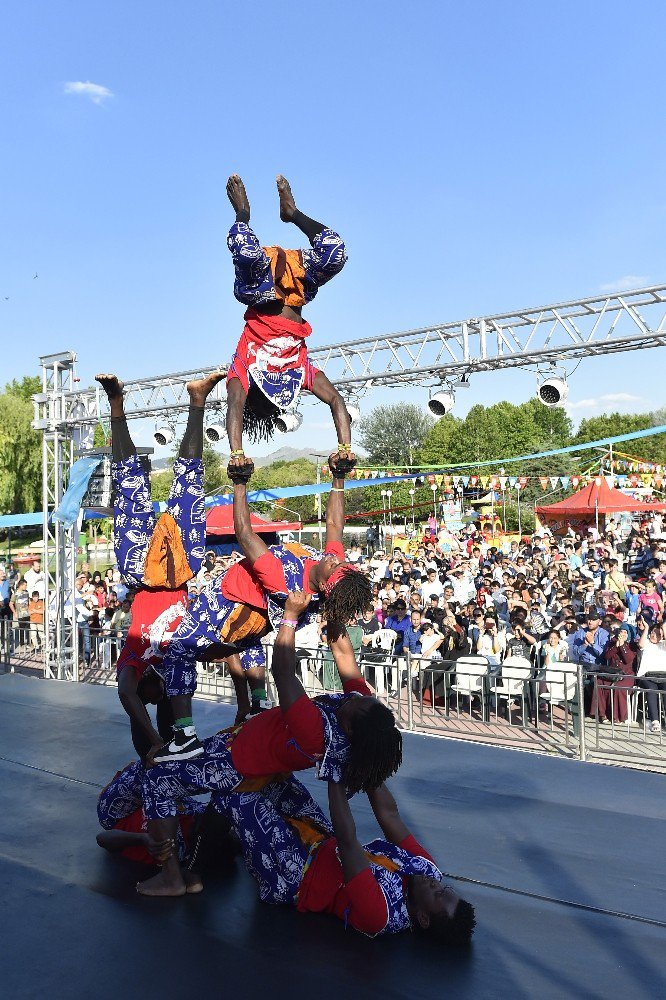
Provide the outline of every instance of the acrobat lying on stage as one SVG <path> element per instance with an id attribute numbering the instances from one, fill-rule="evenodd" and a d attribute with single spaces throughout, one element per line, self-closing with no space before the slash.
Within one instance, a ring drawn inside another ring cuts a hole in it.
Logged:
<path id="1" fill-rule="evenodd" d="M 362 845 L 357 838 L 355 823 L 343 784 L 328 782 L 331 823 L 301 782 L 291 776 L 256 791 L 213 796 L 213 806 L 231 819 L 249 870 L 258 883 L 261 900 L 269 903 L 294 905 L 299 912 L 329 913 L 370 937 L 413 930 L 436 940 L 461 946 L 470 943 L 475 924 L 474 907 L 446 884 L 432 857 L 417 841 L 403 821 L 393 796 L 384 783 L 366 793 L 384 837 Z"/>
<path id="2" fill-rule="evenodd" d="M 345 693 L 309 698 L 296 674 L 295 623 L 307 607 L 311 596 L 299 591 L 288 596 L 284 617 L 275 642 L 272 669 L 280 706 L 250 718 L 246 723 L 205 740 L 202 755 L 191 760 L 157 764 L 146 768 L 143 783 L 143 801 L 149 834 L 157 843 L 175 837 L 179 801 L 187 796 L 210 792 L 226 793 L 262 787 L 274 776 L 317 766 L 319 779 L 342 782 L 350 792 L 367 791 L 377 787 L 398 770 L 402 759 L 402 738 L 390 709 L 373 697 L 358 668 L 348 636 L 344 632 L 330 643 Z M 166 861 L 161 874 L 137 886 L 143 895 L 183 895 L 187 889 L 175 854 Z"/>
<path id="3" fill-rule="evenodd" d="M 323 554 L 304 546 L 280 545 L 268 547 L 251 526 L 246 487 L 243 482 L 234 483 L 234 533 L 245 557 L 208 585 L 193 601 L 173 635 L 158 669 L 165 681 L 167 697 L 177 699 L 179 713 L 189 718 L 192 714 L 191 700 L 197 685 L 196 661 L 239 653 L 242 667 L 256 673 L 249 678 L 254 711 L 266 695 L 263 678 L 265 656 L 260 639 L 281 624 L 289 591 L 304 589 L 312 598 L 312 606 L 299 617 L 299 627 L 309 620 L 309 616 L 324 605 L 329 633 L 333 634 L 345 627 L 371 601 L 371 587 L 367 577 L 345 562 L 342 535 L 344 523 L 344 477 L 334 472 L 333 485 L 326 509 L 326 546 Z M 202 743 L 176 729 L 173 741 L 152 756 L 153 762 L 164 763 L 171 759 L 190 759 L 202 752 Z"/>
<path id="4" fill-rule="evenodd" d="M 313 366 L 307 357 L 306 339 L 311 333 L 311 326 L 301 318 L 302 307 L 313 300 L 320 287 L 341 271 L 347 259 L 343 241 L 337 233 L 303 214 L 297 209 L 288 181 L 279 174 L 277 178 L 281 220 L 295 225 L 310 240 L 310 249 L 291 250 L 276 246 L 262 247 L 250 226 L 250 206 L 243 182 L 238 175 L 232 175 L 227 182 L 227 194 L 237 216 L 226 241 L 233 256 L 235 274 L 234 293 L 236 299 L 249 307 L 244 316 L 246 323 L 227 375 L 227 429 L 231 451 L 228 473 L 249 478 L 255 466 L 245 455 L 242 441 L 243 431 L 253 440 L 272 437 L 276 419 L 282 412 L 294 408 L 300 390 L 309 391 L 330 406 L 339 442 L 334 463 L 340 473 L 349 472 L 357 462 L 351 448 L 351 421 L 343 399 L 324 373 Z"/>
<path id="5" fill-rule="evenodd" d="M 157 519 L 154 512 L 149 476 L 140 460 L 130 435 L 124 410 L 123 385 L 114 374 L 100 374 L 95 377 L 107 394 L 111 410 L 112 476 L 114 491 L 114 548 L 119 570 L 125 582 L 137 591 L 133 601 L 131 624 L 117 663 L 119 697 L 130 719 L 133 743 L 140 758 L 145 759 L 148 753 L 171 739 L 173 728 L 182 734 L 185 744 L 190 740 L 191 710 L 183 712 L 183 703 L 165 697 L 164 685 L 158 671 L 164 651 L 186 611 L 188 600 L 187 582 L 201 569 L 205 551 L 205 520 L 203 478 L 203 418 L 206 398 L 225 374 L 220 371 L 187 384 L 190 401 L 187 425 L 173 469 L 174 476 L 166 511 Z M 157 729 L 153 724 L 146 709 L 148 703 L 157 704 Z"/>

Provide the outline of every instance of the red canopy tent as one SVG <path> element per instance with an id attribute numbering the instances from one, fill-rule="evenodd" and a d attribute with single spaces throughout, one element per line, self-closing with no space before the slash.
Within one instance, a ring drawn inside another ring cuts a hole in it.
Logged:
<path id="1" fill-rule="evenodd" d="M 233 508 L 231 503 L 210 508 L 206 517 L 206 525 L 207 535 L 216 536 L 234 536 L 233 515 Z M 302 526 L 299 522 L 268 521 L 251 512 L 250 517 L 253 530 L 259 534 L 271 534 L 279 532 L 298 532 Z"/>
<path id="2" fill-rule="evenodd" d="M 569 525 L 573 527 L 587 527 L 596 523 L 597 518 L 601 515 L 625 512 L 631 513 L 644 512 L 666 511 L 666 503 L 649 503 L 635 500 L 620 490 L 609 487 L 605 477 L 597 477 L 574 495 L 553 504 L 542 506 L 536 506 L 535 511 L 538 517 L 556 533 L 564 533 Z"/>

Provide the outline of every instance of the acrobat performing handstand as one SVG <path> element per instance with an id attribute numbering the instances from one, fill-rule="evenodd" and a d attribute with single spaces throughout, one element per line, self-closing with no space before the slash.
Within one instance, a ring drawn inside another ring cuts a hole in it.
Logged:
<path id="1" fill-rule="evenodd" d="M 342 537 L 344 522 L 344 477 L 334 472 L 333 484 L 326 510 L 326 546 L 323 554 L 307 547 L 288 544 L 268 547 L 252 529 L 245 482 L 235 482 L 233 503 L 235 535 L 245 557 L 208 585 L 192 602 L 172 637 L 159 668 L 165 682 L 167 696 L 176 699 L 183 716 L 192 717 L 191 700 L 197 685 L 196 661 L 240 655 L 240 665 L 247 671 L 254 711 L 266 697 L 264 674 L 265 654 L 260 639 L 281 625 L 289 591 L 304 589 L 312 598 L 312 607 L 304 610 L 298 621 L 300 627 L 324 604 L 329 634 L 338 634 L 354 616 L 362 611 L 372 598 L 369 579 L 345 561 Z M 177 731 L 169 745 L 151 756 L 154 762 L 163 763 L 175 759 L 190 759 L 203 751 L 202 745 Z"/>
<path id="2" fill-rule="evenodd" d="M 231 451 L 229 474 L 249 478 L 255 466 L 243 451 L 243 431 L 254 441 L 272 437 L 278 416 L 294 408 L 301 389 L 308 391 L 330 406 L 338 438 L 338 448 L 334 463 L 338 472 L 344 475 L 354 467 L 356 460 L 351 448 L 351 421 L 343 399 L 327 377 L 309 361 L 306 344 L 312 328 L 301 316 L 302 307 L 313 300 L 321 286 L 339 273 L 347 259 L 343 241 L 337 233 L 303 214 L 296 206 L 289 183 L 281 174 L 277 178 L 281 220 L 296 226 L 310 240 L 310 248 L 299 250 L 284 249 L 278 246 L 262 247 L 250 226 L 250 207 L 243 181 L 234 173 L 227 182 L 227 194 L 237 216 L 226 241 L 233 257 L 235 274 L 234 293 L 236 299 L 249 307 L 244 316 L 246 323 L 227 375 L 227 430 Z"/>
<path id="3" fill-rule="evenodd" d="M 184 744 L 190 743 L 191 707 L 174 697 L 169 703 L 159 671 L 164 650 L 186 611 L 188 600 L 187 582 L 201 569 L 205 551 L 205 520 L 203 478 L 203 421 L 205 402 L 212 389 L 225 375 L 218 371 L 187 384 L 190 401 L 187 425 L 173 469 L 174 477 L 166 510 L 157 520 L 152 502 L 149 476 L 139 457 L 129 432 L 124 409 L 123 383 L 113 374 L 100 374 L 95 377 L 107 394 L 111 411 L 112 477 L 114 492 L 114 547 L 119 570 L 125 582 L 137 591 L 133 601 L 131 624 L 117 663 L 119 697 L 130 719 L 133 743 L 139 756 L 144 760 L 149 752 L 170 740 L 174 729 L 180 733 Z M 157 729 L 153 724 L 145 707 L 151 703 L 157 705 Z"/>

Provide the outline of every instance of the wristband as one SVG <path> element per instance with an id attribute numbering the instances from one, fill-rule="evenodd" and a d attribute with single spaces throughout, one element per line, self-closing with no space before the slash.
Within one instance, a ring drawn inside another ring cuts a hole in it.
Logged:
<path id="1" fill-rule="evenodd" d="M 238 449 L 240 450 L 232 450 L 230 454 L 230 457 L 236 457 L 245 456 L 244 450 L 242 449 Z"/>
<path id="2" fill-rule="evenodd" d="M 281 626 L 286 625 L 296 630 L 298 626 L 298 622 L 294 620 L 283 618 L 281 622 Z"/>
<path id="3" fill-rule="evenodd" d="M 331 487 L 331 491 L 329 492 L 339 492 L 343 493 L 345 492 L 344 488 L 339 488 Z"/>

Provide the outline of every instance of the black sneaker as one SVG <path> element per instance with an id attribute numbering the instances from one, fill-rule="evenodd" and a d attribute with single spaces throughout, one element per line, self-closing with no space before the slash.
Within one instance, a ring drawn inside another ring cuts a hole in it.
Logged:
<path id="1" fill-rule="evenodd" d="M 184 729 L 175 729 L 172 740 L 153 756 L 154 763 L 168 763 L 174 761 L 189 760 L 201 756 L 204 752 L 204 748 L 192 726 Z"/>
<path id="2" fill-rule="evenodd" d="M 251 706 L 250 715 L 255 715 L 261 712 L 269 710 L 273 708 L 273 702 L 269 699 L 262 699 L 258 701 L 253 700 Z"/>

